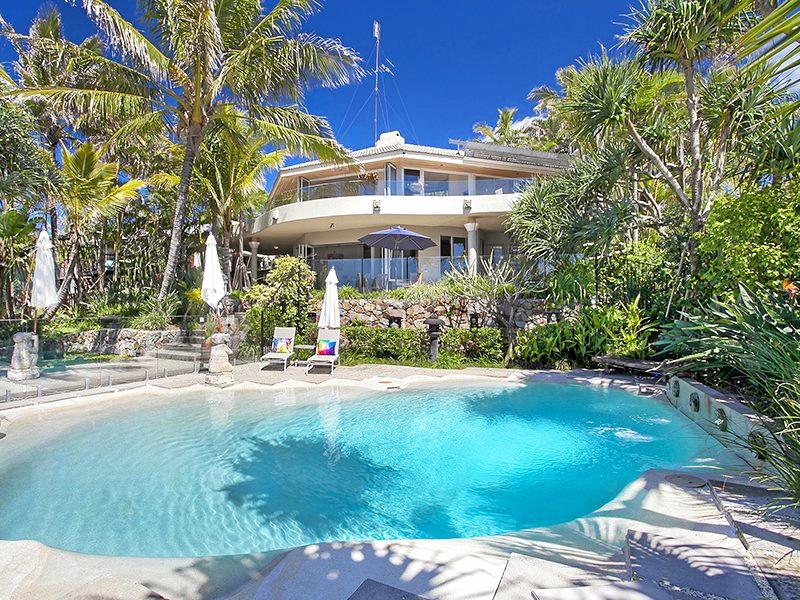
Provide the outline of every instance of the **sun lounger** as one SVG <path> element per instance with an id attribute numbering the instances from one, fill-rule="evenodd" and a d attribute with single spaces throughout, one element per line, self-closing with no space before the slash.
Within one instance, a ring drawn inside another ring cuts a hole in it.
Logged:
<path id="1" fill-rule="evenodd" d="M 271 364 L 276 363 L 283 364 L 283 370 L 286 370 L 292 357 L 294 356 L 294 350 L 296 331 L 295 327 L 275 327 L 271 351 L 263 355 L 260 359 L 262 363 Z"/>
<path id="2" fill-rule="evenodd" d="M 306 367 L 306 373 L 307 375 L 314 366 L 329 366 L 332 373 L 339 358 L 339 351 L 340 331 L 332 329 L 320 329 L 318 333 L 316 350 L 315 354 L 308 359 Z"/>

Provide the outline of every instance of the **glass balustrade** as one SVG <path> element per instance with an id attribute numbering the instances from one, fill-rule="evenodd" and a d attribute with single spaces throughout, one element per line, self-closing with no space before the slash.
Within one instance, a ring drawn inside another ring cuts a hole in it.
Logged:
<path id="1" fill-rule="evenodd" d="M 298 190 L 290 190 L 274 196 L 271 206 L 273 208 L 287 204 L 322 199 L 378 195 L 395 196 L 461 196 L 507 194 L 521 192 L 529 181 L 525 179 L 510 179 L 476 178 L 474 182 L 468 183 L 466 179 L 455 178 L 448 180 L 436 180 L 430 181 L 408 180 L 376 181 L 357 179 L 346 181 L 338 181 L 305 186 Z"/>
<path id="2" fill-rule="evenodd" d="M 467 256 L 455 257 L 435 257 L 415 257 L 344 259 L 313 259 L 309 264 L 315 273 L 317 287 L 324 288 L 324 281 L 330 269 L 335 268 L 340 287 L 349 286 L 362 291 L 395 289 L 419 283 L 429 284 L 438 282 L 449 273 L 467 269 Z M 479 259 L 478 267 L 483 263 Z"/>

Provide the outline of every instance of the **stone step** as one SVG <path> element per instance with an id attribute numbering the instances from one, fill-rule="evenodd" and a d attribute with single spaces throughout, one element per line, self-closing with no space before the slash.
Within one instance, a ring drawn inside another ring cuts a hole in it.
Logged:
<path id="1" fill-rule="evenodd" d="M 160 349 L 146 352 L 145 356 L 158 359 L 192 362 L 199 362 L 202 358 L 202 353 L 198 350 L 176 350 Z"/>
<path id="2" fill-rule="evenodd" d="M 177 343 L 183 343 L 196 345 L 200 345 L 206 340 L 206 336 L 182 336 L 178 338 Z"/>
<path id="3" fill-rule="evenodd" d="M 511 553 L 494 595 L 494 600 L 530 600 L 534 588 L 540 589 L 545 588 L 561 589 L 576 586 L 591 586 L 619 582 L 626 574 L 626 564 L 621 554 L 601 564 L 585 564 L 580 567 L 516 553 Z"/>
<path id="4" fill-rule="evenodd" d="M 203 349 L 200 343 L 195 344 L 187 343 L 183 343 L 177 342 L 173 343 L 162 344 L 158 350 L 167 350 L 190 351 L 199 352 Z"/>
<path id="5" fill-rule="evenodd" d="M 695 597 L 698 593 L 728 600 L 760 600 L 764 597 L 745 559 L 738 540 L 730 538 L 732 543 L 726 547 L 721 544 L 707 544 L 701 535 L 695 533 L 691 537 L 681 538 L 630 530 L 625 538 L 629 565 L 629 578 L 633 580 L 643 580 L 665 584 L 675 597 Z"/>
<path id="6" fill-rule="evenodd" d="M 528 597 L 529 600 L 674 600 L 675 596 L 663 589 L 655 583 L 642 581 L 632 582 L 621 582 L 604 585 L 538 590 L 532 591 Z"/>

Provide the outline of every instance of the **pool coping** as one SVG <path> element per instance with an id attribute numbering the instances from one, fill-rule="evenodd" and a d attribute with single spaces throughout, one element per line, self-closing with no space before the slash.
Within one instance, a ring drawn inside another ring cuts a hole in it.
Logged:
<path id="1" fill-rule="evenodd" d="M 87 574 L 109 574 L 113 577 L 128 580 L 133 579 L 170 598 L 231 597 L 250 597 L 288 556 L 311 546 L 233 556 L 174 558 L 151 558 L 89 555 L 52 548 L 35 541 L 0 541 L 0 576 L 4 565 L 15 564 L 15 572 L 21 572 L 15 556 L 25 564 L 26 555 L 37 563 L 28 576 L 34 577 L 38 598 L 48 598 L 48 589 L 53 589 L 53 598 L 62 596 L 68 581 L 87 583 Z M 416 373 L 402 377 L 376 375 L 371 378 L 356 380 L 333 377 L 317 382 L 290 379 L 274 383 L 263 383 L 245 380 L 225 389 L 234 391 L 244 389 L 273 389 L 283 387 L 323 387 L 350 386 L 374 390 L 396 390 L 422 384 L 467 381 L 480 381 L 513 385 L 532 379 L 546 382 L 578 384 L 617 388 L 642 396 L 642 380 L 657 393 L 650 395 L 668 404 L 664 386 L 654 383 L 652 379 L 610 374 L 594 370 L 582 370 L 569 372 L 549 371 L 506 371 L 491 375 L 439 370 L 430 373 Z M 45 403 L 12 408 L 0 413 L 0 432 L 14 426 L 14 422 L 54 410 L 79 408 L 114 398 L 120 398 L 142 391 L 142 385 L 131 388 L 56 400 Z M 553 530 L 591 519 L 599 510 L 573 521 L 548 528 L 540 528 L 481 538 L 467 538 L 452 540 L 394 540 L 382 542 L 320 544 L 312 547 L 390 547 L 397 544 L 428 548 L 492 544 L 497 540 L 528 539 L 532 531 Z M 150 384 L 146 391 L 167 395 L 178 391 L 218 389 L 195 381 L 186 385 L 168 387 Z M 715 477 L 741 480 L 739 474 L 715 471 Z M 648 471 L 632 482 L 627 488 L 651 477 Z M 0 582 L 0 597 L 4 586 Z"/>

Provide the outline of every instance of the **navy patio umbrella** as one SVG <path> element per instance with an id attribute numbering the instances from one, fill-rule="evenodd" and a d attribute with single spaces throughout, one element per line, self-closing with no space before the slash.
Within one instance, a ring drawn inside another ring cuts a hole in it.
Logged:
<path id="1" fill-rule="evenodd" d="M 371 233 L 359 239 L 358 241 L 369 247 L 385 248 L 392 250 L 422 250 L 437 245 L 430 238 L 402 227 L 397 226 L 391 228 Z"/>

